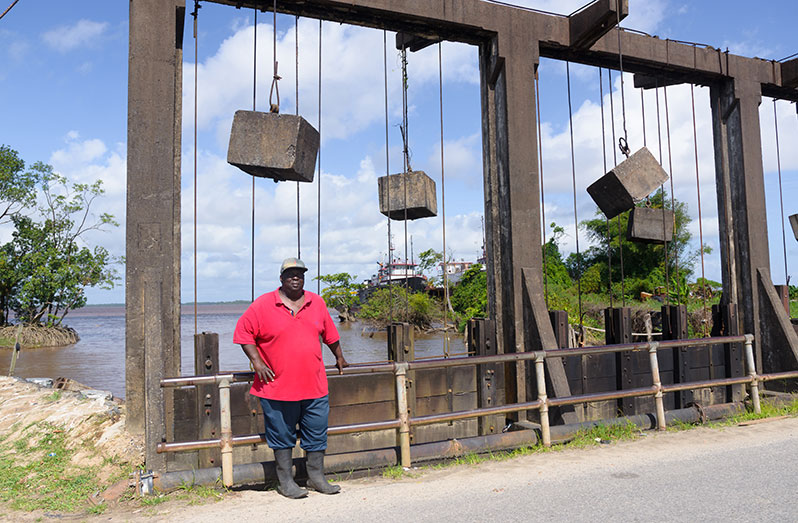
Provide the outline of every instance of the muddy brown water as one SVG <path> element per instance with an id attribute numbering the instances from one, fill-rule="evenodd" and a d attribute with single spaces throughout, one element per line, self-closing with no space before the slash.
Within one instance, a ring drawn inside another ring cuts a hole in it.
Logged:
<path id="1" fill-rule="evenodd" d="M 124 305 L 92 306 L 72 312 L 65 318 L 65 323 L 76 330 L 81 338 L 78 343 L 64 347 L 23 350 L 18 357 L 15 375 L 22 377 L 67 377 L 94 388 L 111 391 L 116 397 L 124 398 L 125 384 L 125 328 Z M 220 369 L 224 371 L 248 370 L 248 361 L 239 346 L 232 343 L 232 337 L 236 322 L 246 308 L 246 304 L 198 305 L 197 332 L 215 332 L 219 334 Z M 357 322 L 338 324 L 344 354 L 350 363 L 362 363 L 384 361 L 387 357 L 386 335 Z M 193 347 L 194 323 L 193 305 L 183 307 L 181 319 L 181 363 L 183 375 L 194 375 Z M 443 354 L 443 334 L 427 335 L 416 334 L 416 358 L 439 356 Z M 450 352 L 459 353 L 465 351 L 462 335 L 450 333 Z M 0 375 L 9 371 L 12 350 L 0 349 Z M 327 348 L 323 347 L 324 362 L 329 366 L 335 361 Z M 337 312 L 330 309 L 333 318 L 337 318 Z"/>

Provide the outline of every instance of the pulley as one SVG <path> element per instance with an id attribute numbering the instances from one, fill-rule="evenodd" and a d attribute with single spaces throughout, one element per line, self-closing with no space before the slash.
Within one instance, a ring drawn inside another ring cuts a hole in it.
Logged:
<path id="1" fill-rule="evenodd" d="M 384 215 L 395 220 L 414 220 L 420 218 L 437 216 L 436 184 L 424 171 L 410 171 L 408 172 L 379 177 L 378 185 L 380 212 Z"/>
<path id="2" fill-rule="evenodd" d="M 643 147 L 629 157 L 587 188 L 588 193 L 607 218 L 612 218 L 623 212 L 631 209 L 635 206 L 635 202 L 643 199 L 669 179 L 668 175 L 647 148 Z"/>
<path id="3" fill-rule="evenodd" d="M 634 207 L 631 211 L 629 215 L 627 231 L 627 239 L 633 241 L 643 243 L 658 243 L 671 242 L 673 235 L 674 213 L 670 210 L 660 208 Z"/>
<path id="4" fill-rule="evenodd" d="M 314 174 L 320 139 L 318 131 L 303 118 L 296 115 L 240 110 L 235 112 L 230 138 L 227 161 L 253 176 L 269 178 L 279 181 L 313 182 Z"/>

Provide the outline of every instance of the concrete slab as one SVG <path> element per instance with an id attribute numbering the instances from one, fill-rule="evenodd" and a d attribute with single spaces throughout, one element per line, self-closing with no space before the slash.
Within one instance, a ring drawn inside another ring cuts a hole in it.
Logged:
<path id="1" fill-rule="evenodd" d="M 625 211 L 632 209 L 636 201 L 643 199 L 669 179 L 668 175 L 646 147 L 643 147 L 587 188 L 588 192 L 594 201 L 608 218 L 612 218 Z"/>
<path id="2" fill-rule="evenodd" d="M 658 243 L 671 242 L 673 235 L 673 230 L 674 216 L 671 210 L 642 207 L 634 207 L 630 213 L 628 222 L 627 235 L 627 239 L 632 241 L 644 243 Z"/>
<path id="3" fill-rule="evenodd" d="M 316 159 L 319 147 L 319 133 L 303 117 L 295 115 L 240 110 L 235 112 L 230 138 L 227 161 L 251 175 L 283 181 L 313 182 Z"/>
<path id="4" fill-rule="evenodd" d="M 395 220 L 414 219 L 437 216 L 436 184 L 424 171 L 411 171 L 409 172 L 379 177 L 378 182 L 380 213 Z"/>

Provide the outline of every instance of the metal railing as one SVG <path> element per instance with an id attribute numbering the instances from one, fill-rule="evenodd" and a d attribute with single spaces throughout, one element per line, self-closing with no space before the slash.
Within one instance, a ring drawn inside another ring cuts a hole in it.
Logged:
<path id="1" fill-rule="evenodd" d="M 332 435 L 391 429 L 398 429 L 401 466 L 411 466 L 410 427 L 472 418 L 495 414 L 503 414 L 537 409 L 540 413 L 541 437 L 544 446 L 551 446 L 548 411 L 550 407 L 634 397 L 654 396 L 658 431 L 666 428 L 663 393 L 740 384 L 749 385 L 754 411 L 760 413 L 759 382 L 798 377 L 798 371 L 757 375 L 754 363 L 752 334 L 698 339 L 645 342 L 604 346 L 573 348 L 496 355 L 359 365 L 353 365 L 343 370 L 343 374 L 393 373 L 395 377 L 398 418 L 389 420 L 329 427 L 328 434 Z M 407 371 L 414 370 L 507 362 L 534 361 L 537 385 L 537 399 L 533 401 L 483 408 L 414 417 L 409 417 L 407 386 Z M 545 359 L 554 358 L 627 352 L 649 352 L 652 386 L 607 392 L 593 393 L 548 399 L 545 381 Z M 746 376 L 663 385 L 660 378 L 657 354 L 658 349 L 700 347 L 731 343 L 744 343 Z M 237 382 L 250 382 L 254 376 L 254 372 L 235 372 L 203 376 L 168 378 L 161 380 L 161 388 L 217 384 L 220 392 L 221 438 L 197 441 L 158 443 L 157 453 L 221 448 L 222 479 L 225 486 L 233 486 L 233 446 L 266 443 L 263 434 L 233 436 L 231 427 L 230 384 Z M 328 375 L 338 375 L 338 370 L 333 367 L 327 369 Z"/>

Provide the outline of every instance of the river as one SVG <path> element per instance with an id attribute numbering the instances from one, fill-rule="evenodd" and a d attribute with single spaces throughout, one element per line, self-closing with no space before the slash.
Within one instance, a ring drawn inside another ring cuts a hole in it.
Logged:
<path id="1" fill-rule="evenodd" d="M 93 388 L 110 391 L 117 397 L 124 398 L 125 386 L 125 328 L 124 305 L 90 306 L 69 313 L 64 322 L 77 331 L 81 338 L 78 343 L 64 347 L 23 350 L 18 357 L 15 375 L 22 377 L 68 377 Z M 237 320 L 246 308 L 247 304 L 229 304 L 198 305 L 197 332 L 215 332 L 219 334 L 220 370 L 225 371 L 249 370 L 248 360 L 239 346 L 232 343 L 233 331 Z M 338 324 L 344 354 L 350 363 L 361 363 L 383 361 L 387 358 L 387 343 L 385 332 L 375 332 L 358 322 Z M 181 366 L 183 375 L 192 375 L 194 370 L 193 353 L 194 318 L 193 305 L 183 306 L 181 321 Z M 443 355 L 443 335 L 417 335 L 415 345 L 416 359 Z M 450 334 L 450 352 L 459 353 L 465 351 L 462 335 Z M 0 373 L 8 373 L 12 350 L 0 350 Z M 335 361 L 327 348 L 323 347 L 324 362 L 329 366 Z M 331 309 L 332 318 L 337 318 L 337 312 Z"/>

